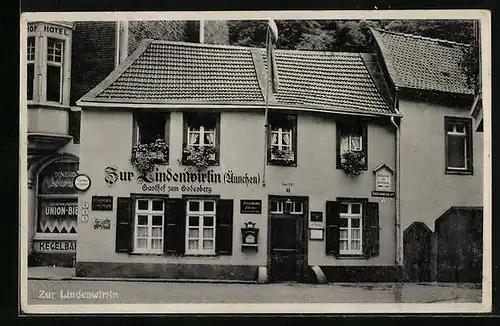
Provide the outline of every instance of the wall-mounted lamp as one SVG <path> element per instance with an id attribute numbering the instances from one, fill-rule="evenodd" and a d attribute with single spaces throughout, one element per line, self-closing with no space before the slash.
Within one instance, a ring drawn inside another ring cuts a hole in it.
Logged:
<path id="1" fill-rule="evenodd" d="M 290 213 L 292 209 L 293 202 L 288 198 L 285 203 L 284 208 L 284 212 L 286 213 Z"/>

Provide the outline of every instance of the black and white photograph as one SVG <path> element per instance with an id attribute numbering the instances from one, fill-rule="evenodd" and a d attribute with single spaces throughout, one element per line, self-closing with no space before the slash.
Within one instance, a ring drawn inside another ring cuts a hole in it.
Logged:
<path id="1" fill-rule="evenodd" d="M 21 15 L 20 84 L 20 303 L 23 313 L 358 313 L 491 312 L 491 24 L 489 11 L 417 11 L 201 12 L 25 13 Z"/>

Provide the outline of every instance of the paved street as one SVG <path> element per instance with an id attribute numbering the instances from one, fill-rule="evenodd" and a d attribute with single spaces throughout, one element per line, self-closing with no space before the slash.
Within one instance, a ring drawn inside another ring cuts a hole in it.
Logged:
<path id="1" fill-rule="evenodd" d="M 481 289 L 474 285 L 463 284 L 459 285 L 406 284 L 399 289 L 393 284 L 329 284 L 325 285 L 307 284 L 227 284 L 193 283 L 135 282 L 108 281 L 55 280 L 28 280 L 28 304 L 79 304 L 87 302 L 95 304 L 126 303 L 307 303 L 393 303 L 397 302 L 410 303 L 455 302 L 465 303 L 469 302 L 476 303 L 481 302 Z"/>

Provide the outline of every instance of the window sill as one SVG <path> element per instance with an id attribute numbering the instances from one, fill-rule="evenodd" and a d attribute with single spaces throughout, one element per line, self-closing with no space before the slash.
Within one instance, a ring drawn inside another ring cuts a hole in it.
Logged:
<path id="1" fill-rule="evenodd" d="M 166 255 L 162 252 L 163 253 L 150 253 L 136 252 L 133 252 L 129 253 L 129 255 L 134 256 L 163 256 Z"/>
<path id="2" fill-rule="evenodd" d="M 293 161 L 289 161 L 273 160 L 269 160 L 268 163 L 268 165 L 284 166 L 291 167 L 296 167 L 297 165 L 297 163 Z"/>
<path id="3" fill-rule="evenodd" d="M 473 171 L 469 170 L 462 170 L 448 169 L 448 167 L 445 171 L 445 174 L 454 175 L 473 175 Z"/>
<path id="4" fill-rule="evenodd" d="M 352 259 L 359 260 L 364 260 L 366 259 L 364 255 L 362 254 L 339 254 L 336 258 L 336 259 L 341 260 L 354 260 Z"/>

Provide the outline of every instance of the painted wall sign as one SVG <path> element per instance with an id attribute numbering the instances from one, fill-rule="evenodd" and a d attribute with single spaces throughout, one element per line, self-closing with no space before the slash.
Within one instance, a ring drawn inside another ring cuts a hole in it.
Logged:
<path id="1" fill-rule="evenodd" d="M 72 253 L 76 252 L 76 240 L 34 240 L 34 251 L 40 253 Z"/>
<path id="2" fill-rule="evenodd" d="M 74 180 L 74 187 L 78 190 L 82 191 L 86 191 L 90 186 L 91 185 L 91 181 L 89 177 L 87 175 L 83 174 L 80 174 L 76 176 Z"/>
<path id="3" fill-rule="evenodd" d="M 38 177 L 39 187 L 39 194 L 76 194 L 76 189 L 74 185 L 74 180 L 78 173 L 78 163 L 56 162 L 46 167 L 40 172 Z"/>
<path id="4" fill-rule="evenodd" d="M 28 33 L 32 33 L 36 32 L 40 30 L 44 32 L 60 35 L 64 35 L 68 36 L 69 34 L 69 29 L 57 26 L 52 26 L 41 24 L 39 25 L 31 24 L 27 26 L 27 29 Z"/>
<path id="5" fill-rule="evenodd" d="M 254 184 L 261 184 L 260 174 L 252 175 L 246 173 L 242 174 L 234 173 L 231 169 L 224 173 L 219 173 L 212 170 L 201 172 L 193 172 L 187 171 L 177 172 L 168 167 L 165 171 L 160 171 L 158 168 L 154 171 L 146 175 L 141 175 L 132 171 L 120 171 L 116 166 L 109 166 L 104 169 L 104 180 L 107 186 L 111 187 L 118 182 L 130 182 L 135 179 L 137 183 L 142 184 L 142 190 L 146 192 L 166 193 L 173 192 L 184 192 L 191 193 L 212 194 L 212 189 L 211 184 L 239 184 L 248 186 Z"/>
<path id="6" fill-rule="evenodd" d="M 92 210 L 97 211 L 112 211 L 113 209 L 113 197 L 111 196 L 92 196 Z"/>
<path id="7" fill-rule="evenodd" d="M 261 214 L 262 212 L 262 200 L 257 200 L 244 199 L 240 200 L 240 213 L 243 214 Z"/>
<path id="8" fill-rule="evenodd" d="M 106 219 L 96 218 L 94 220 L 94 230 L 109 230 L 111 227 L 111 220 L 107 218 Z"/>
<path id="9" fill-rule="evenodd" d="M 38 211 L 38 223 L 37 232 L 44 233 L 76 233 L 77 226 L 78 202 L 76 198 L 39 198 Z"/>

